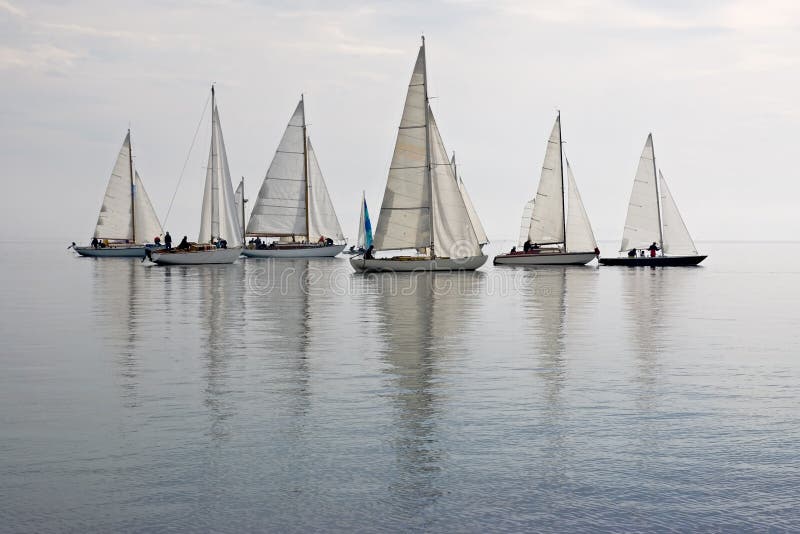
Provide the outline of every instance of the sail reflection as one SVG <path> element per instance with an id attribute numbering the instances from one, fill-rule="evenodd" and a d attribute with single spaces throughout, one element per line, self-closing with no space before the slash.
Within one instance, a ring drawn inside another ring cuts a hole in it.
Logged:
<path id="1" fill-rule="evenodd" d="M 436 500 L 444 491 L 436 484 L 443 456 L 436 428 L 444 395 L 440 387 L 442 368 L 466 349 L 465 333 L 469 332 L 483 278 L 483 273 L 429 273 L 404 276 L 380 275 L 371 278 L 379 298 L 376 308 L 379 331 L 385 342 L 384 354 L 385 372 L 390 383 L 391 400 L 397 416 L 396 433 L 391 439 L 396 452 L 399 479 L 391 486 L 400 512 L 412 514 Z"/>

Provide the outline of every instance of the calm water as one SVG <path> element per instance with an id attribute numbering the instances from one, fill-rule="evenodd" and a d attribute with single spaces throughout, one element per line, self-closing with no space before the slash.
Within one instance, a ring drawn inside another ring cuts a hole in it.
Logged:
<path id="1" fill-rule="evenodd" d="M 90 531 L 359 531 L 800 530 L 800 322 L 800 245 L 704 244 L 711 256 L 704 267 L 654 270 L 604 267 L 527 269 L 485 267 L 476 273 L 392 277 L 354 275 L 345 259 L 275 262 L 253 259 L 222 267 L 151 267 L 138 261 L 74 258 L 60 242 L 36 247 L 6 244 L 1 258 L 0 395 L 0 530 L 9 532 Z"/>

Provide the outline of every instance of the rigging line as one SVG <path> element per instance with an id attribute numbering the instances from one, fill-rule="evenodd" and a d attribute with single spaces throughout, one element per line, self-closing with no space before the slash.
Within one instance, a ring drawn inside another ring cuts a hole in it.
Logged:
<path id="1" fill-rule="evenodd" d="M 174 191 L 172 196 L 165 216 L 162 220 L 162 227 L 166 228 L 167 220 L 170 214 L 176 196 L 184 175 L 187 166 L 201 126 L 211 97 L 210 93 L 206 101 L 199 121 L 181 171 Z"/>

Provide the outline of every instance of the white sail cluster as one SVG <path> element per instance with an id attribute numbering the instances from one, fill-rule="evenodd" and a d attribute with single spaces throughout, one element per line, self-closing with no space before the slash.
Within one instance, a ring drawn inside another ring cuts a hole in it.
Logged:
<path id="1" fill-rule="evenodd" d="M 374 246 L 378 250 L 423 249 L 438 257 L 461 258 L 481 255 L 479 239 L 435 119 L 427 101 L 426 84 L 425 48 L 423 43 L 420 49 L 410 81 L 374 239 Z"/>
<path id="2" fill-rule="evenodd" d="M 230 248 L 242 246 L 242 240 L 226 152 L 217 107 L 215 101 L 212 105 L 212 131 L 201 216 L 201 224 L 198 239 L 199 243 L 210 243 L 214 240 L 225 239 Z"/>
<path id="3" fill-rule="evenodd" d="M 316 240 L 320 235 L 337 240 L 344 240 L 343 234 L 326 186 L 311 140 L 306 138 L 304 100 L 301 99 L 292 115 L 270 165 L 255 202 L 246 229 L 247 235 L 282 237 L 299 237 L 305 240 Z"/>
<path id="4" fill-rule="evenodd" d="M 163 230 L 138 173 L 134 168 L 131 153 L 131 145 L 130 132 L 128 132 L 124 140 L 108 183 L 94 233 L 94 237 L 99 239 L 124 240 L 139 244 L 149 242 L 156 236 L 163 234 Z"/>

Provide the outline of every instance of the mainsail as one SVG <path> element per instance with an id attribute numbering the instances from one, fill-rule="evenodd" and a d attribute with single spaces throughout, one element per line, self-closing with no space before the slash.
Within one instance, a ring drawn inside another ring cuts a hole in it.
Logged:
<path id="1" fill-rule="evenodd" d="M 301 99 L 293 113 L 270 165 L 252 210 L 246 229 L 248 235 L 273 236 L 308 236 L 306 224 L 306 201 L 307 187 L 305 175 L 305 166 L 304 101 Z"/>
<path id="2" fill-rule="evenodd" d="M 458 182 L 459 189 L 464 203 L 478 240 L 479 244 L 482 245 L 489 243 L 488 238 L 464 184 L 464 183 L 457 171 L 455 155 L 454 153 L 451 160 L 454 174 Z"/>
<path id="3" fill-rule="evenodd" d="M 692 238 L 689 233 L 672 195 L 660 170 L 659 173 L 661 202 L 663 225 L 663 243 L 662 247 L 664 254 L 681 255 L 697 255 L 698 253 Z"/>
<path id="4" fill-rule="evenodd" d="M 373 243 L 373 237 L 372 228 L 364 192 L 362 192 L 362 197 L 359 222 L 357 246 L 359 248 L 368 249 Z"/>
<path id="5" fill-rule="evenodd" d="M 566 222 L 566 227 L 568 252 L 581 252 L 592 251 L 598 246 L 595 238 L 579 192 L 569 162 L 565 157 L 566 168 L 566 172 L 568 180 L 568 212 Z"/>
<path id="6" fill-rule="evenodd" d="M 409 85 L 381 209 L 380 217 L 374 241 L 377 250 L 424 249 L 436 257 L 461 258 L 481 255 L 478 239 L 432 112 L 428 104 L 426 84 L 425 49 L 423 40 Z"/>
<path id="7" fill-rule="evenodd" d="M 637 170 L 629 203 L 620 251 L 626 251 L 632 248 L 647 249 L 653 242 L 662 243 L 659 217 L 658 194 L 655 169 L 655 163 L 652 134 L 649 134 L 642 152 Z"/>
<path id="8" fill-rule="evenodd" d="M 239 226 L 226 151 L 220 123 L 219 115 L 214 96 L 214 90 L 212 86 L 212 132 L 201 217 L 201 226 L 197 242 L 204 243 L 209 243 L 217 239 L 225 239 L 231 248 L 241 246 L 242 242 Z"/>
<path id="9" fill-rule="evenodd" d="M 562 171 L 560 116 L 556 120 L 549 138 L 542 169 L 538 188 L 533 209 L 528 237 L 532 242 L 540 244 L 564 243 L 564 197 Z"/>
<path id="10" fill-rule="evenodd" d="M 137 171 L 134 171 L 131 150 L 130 130 L 128 131 L 123 143 L 108 183 L 94 233 L 94 237 L 102 239 L 125 240 L 137 243 L 144 243 L 163 233 L 157 217 Z"/>
<path id="11" fill-rule="evenodd" d="M 420 49 L 410 81 L 382 203 L 378 224 L 374 238 L 374 247 L 379 250 L 391 250 L 430 247 L 432 238 L 431 217 L 432 202 L 429 175 L 427 116 L 425 58 L 424 44 Z"/>

